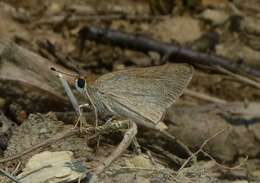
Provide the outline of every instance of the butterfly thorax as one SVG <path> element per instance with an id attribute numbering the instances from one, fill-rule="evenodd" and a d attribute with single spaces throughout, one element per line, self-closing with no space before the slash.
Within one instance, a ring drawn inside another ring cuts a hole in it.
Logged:
<path id="1" fill-rule="evenodd" d="M 89 95 L 93 101 L 97 110 L 98 114 L 98 118 L 101 119 L 107 119 L 112 116 L 113 116 L 112 112 L 106 107 L 102 101 L 103 101 L 103 98 L 100 92 L 97 88 L 93 87 L 92 85 L 89 85 L 87 91 L 88 89 Z"/>

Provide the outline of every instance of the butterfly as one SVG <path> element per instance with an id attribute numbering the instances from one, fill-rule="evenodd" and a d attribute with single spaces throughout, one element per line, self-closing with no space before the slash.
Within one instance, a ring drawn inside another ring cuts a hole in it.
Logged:
<path id="1" fill-rule="evenodd" d="M 132 120 L 138 124 L 146 126 L 157 125 L 162 120 L 167 109 L 179 98 L 183 91 L 189 83 L 193 74 L 193 66 L 186 64 L 164 64 L 166 65 L 141 68 L 135 68 L 112 72 L 101 76 L 95 80 L 93 84 L 88 84 L 86 80 L 82 77 L 77 77 L 75 80 L 76 89 L 83 95 L 89 99 L 96 112 L 96 118 L 99 116 L 105 116 L 114 115 L 120 118 Z"/>

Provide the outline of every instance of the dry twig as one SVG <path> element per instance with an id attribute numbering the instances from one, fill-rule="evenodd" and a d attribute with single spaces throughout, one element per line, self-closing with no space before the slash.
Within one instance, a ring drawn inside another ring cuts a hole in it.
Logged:
<path id="1" fill-rule="evenodd" d="M 200 153 L 202 153 L 207 156 L 215 162 L 218 166 L 222 168 L 231 170 L 236 169 L 238 169 L 247 159 L 247 157 L 238 165 L 234 167 L 228 167 L 220 164 L 211 156 L 206 152 L 203 149 L 206 145 L 216 137 L 222 133 L 229 128 L 224 128 L 226 129 L 223 129 L 219 131 L 212 136 L 205 140 L 200 147 L 199 150 L 197 150 L 194 154 L 194 156 L 196 156 Z M 182 173 L 181 172 L 188 163 L 192 158 L 193 157 L 189 157 L 183 164 L 178 171 L 177 175 L 178 174 Z"/>
<path id="2" fill-rule="evenodd" d="M 97 182 L 98 178 L 98 174 L 99 175 L 107 168 L 111 165 L 111 163 L 115 161 L 129 146 L 137 133 L 137 127 L 135 123 L 130 121 L 129 120 L 130 126 L 130 127 L 128 131 L 125 134 L 123 139 L 116 149 L 108 158 L 104 160 L 102 164 L 97 167 L 93 175 L 92 176 L 91 180 L 88 182 L 92 183 Z M 129 121 L 124 121 L 127 122 Z"/>
<path id="3" fill-rule="evenodd" d="M 199 150 L 198 150 L 192 155 L 197 156 L 209 142 L 217 136 L 224 132 L 226 129 L 227 128 L 223 129 L 219 131 L 215 134 L 204 141 L 202 145 L 200 146 Z M 180 173 L 183 168 L 187 165 L 192 158 L 193 157 L 189 157 L 182 165 L 178 171 Z"/>
<path id="4" fill-rule="evenodd" d="M 164 156 L 173 162 L 179 165 L 182 165 L 185 161 L 185 159 L 183 159 L 171 153 L 156 145 L 155 144 L 152 148 L 159 152 L 159 154 L 163 155 Z"/>
<path id="5" fill-rule="evenodd" d="M 225 104 L 228 102 L 222 99 L 219 99 L 219 98 L 207 95 L 208 94 L 201 93 L 187 89 L 185 89 L 184 92 L 184 94 L 188 95 L 192 97 L 193 97 L 206 101 L 215 103 L 220 104 Z"/>
<path id="6" fill-rule="evenodd" d="M 100 15 L 101 14 L 92 15 L 76 15 L 74 12 L 73 14 L 55 15 L 47 18 L 43 18 L 33 24 L 32 27 L 36 27 L 42 25 L 63 25 L 66 23 L 84 22 L 89 21 L 110 21 L 117 20 L 136 21 L 141 22 L 155 20 L 162 20 L 168 17 L 166 16 L 161 16 L 141 15 L 137 15 L 117 14 L 106 14 Z"/>
<path id="7" fill-rule="evenodd" d="M 237 165 L 233 167 L 229 167 L 221 164 L 216 161 L 211 155 L 203 150 L 200 151 L 204 154 L 204 155 L 208 157 L 215 162 L 215 164 L 219 167 L 223 169 L 233 170 L 238 169 L 248 160 L 248 156 L 247 156 Z"/>
<path id="8" fill-rule="evenodd" d="M 229 59 L 211 54 L 206 53 L 196 52 L 190 49 L 178 46 L 178 45 L 157 41 L 143 36 L 125 33 L 118 31 L 109 29 L 105 29 L 92 27 L 83 27 L 79 33 L 81 40 L 81 49 L 83 47 L 85 40 L 88 40 L 120 47 L 138 51 L 145 53 L 148 53 L 153 51 L 159 53 L 161 56 L 170 60 L 172 59 L 175 62 L 187 62 L 191 64 L 200 64 L 210 66 L 220 66 L 230 71 L 237 72 L 241 71 L 254 76 L 260 77 L 260 70 L 257 69 L 245 64 L 242 64 L 231 61 Z"/>
<path id="9" fill-rule="evenodd" d="M 2 159 L 0 159 L 0 163 L 3 163 L 17 159 L 29 153 L 39 149 L 41 148 L 45 148 L 60 140 L 74 135 L 79 133 L 79 129 L 75 129 L 77 128 L 73 129 L 70 129 L 64 132 L 62 132 L 57 134 L 53 137 L 45 141 L 30 148 L 22 152 L 16 154 L 12 156 Z"/>
<path id="10" fill-rule="evenodd" d="M 8 173 L 2 169 L 0 167 L 0 174 L 4 175 L 5 176 L 9 179 L 16 183 L 21 183 L 17 178 Z"/>
<path id="11" fill-rule="evenodd" d="M 217 67 L 220 71 L 235 78 L 240 81 L 254 87 L 258 89 L 260 89 L 260 83 L 251 79 L 247 77 L 236 74 L 229 71 L 221 67 Z"/>

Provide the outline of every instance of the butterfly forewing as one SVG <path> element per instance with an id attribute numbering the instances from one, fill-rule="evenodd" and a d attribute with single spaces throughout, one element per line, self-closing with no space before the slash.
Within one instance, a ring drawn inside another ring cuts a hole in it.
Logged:
<path id="1" fill-rule="evenodd" d="M 139 68 L 120 71 L 110 73 L 102 76 L 96 80 L 93 86 L 108 100 L 104 100 L 105 105 L 113 110 L 113 106 L 109 106 L 113 103 L 116 103 L 132 112 L 141 117 L 146 119 L 155 124 L 160 121 L 166 109 L 171 106 L 178 97 L 182 94 L 183 90 L 187 85 L 191 79 L 193 71 L 192 66 L 185 64 L 167 64 L 167 65 L 144 68 Z M 125 114 L 122 116 L 130 118 L 132 117 Z"/>

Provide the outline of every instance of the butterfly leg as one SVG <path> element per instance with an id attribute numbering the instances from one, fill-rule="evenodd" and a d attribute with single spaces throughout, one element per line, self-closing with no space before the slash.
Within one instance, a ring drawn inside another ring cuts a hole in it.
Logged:
<path id="1" fill-rule="evenodd" d="M 80 132 L 81 130 L 82 124 L 82 120 L 81 120 L 83 116 L 83 108 L 85 107 L 89 107 L 89 104 L 85 103 L 87 104 L 82 104 L 78 106 L 79 117 L 78 118 L 74 126 L 75 129 L 78 125 L 79 123 Z"/>
<path id="2" fill-rule="evenodd" d="M 97 129 L 98 125 L 98 116 L 97 109 L 95 105 L 93 105 L 95 117 L 95 126 Z"/>

